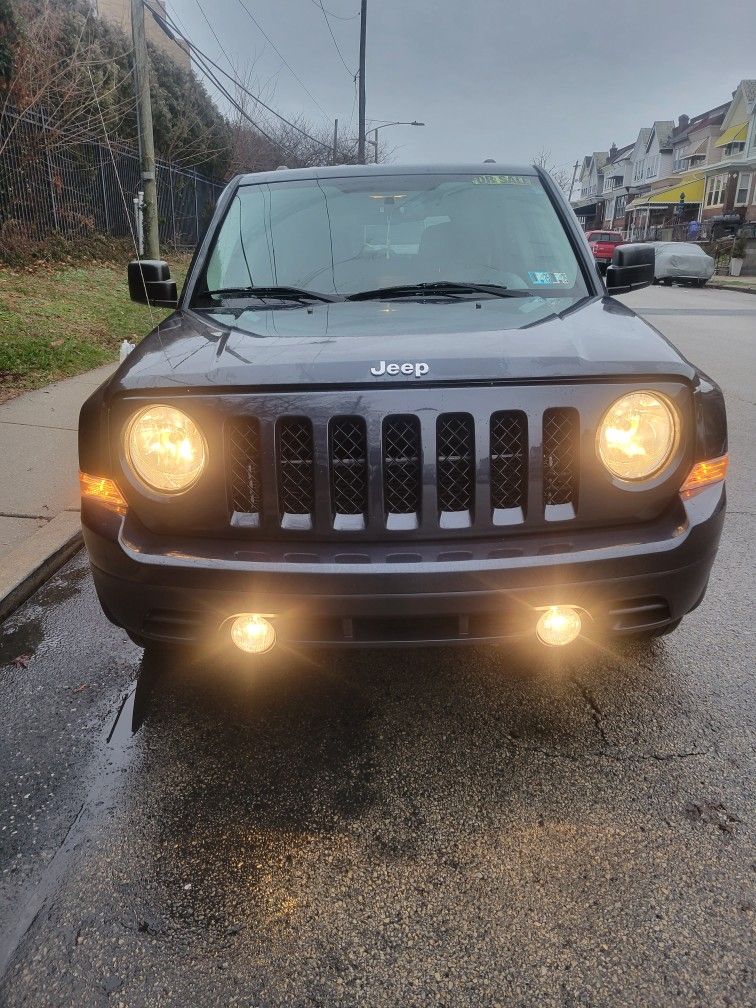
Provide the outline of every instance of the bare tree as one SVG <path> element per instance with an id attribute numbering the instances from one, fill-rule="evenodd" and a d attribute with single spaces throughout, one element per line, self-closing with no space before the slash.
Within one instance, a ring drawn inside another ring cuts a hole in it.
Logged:
<path id="1" fill-rule="evenodd" d="M 568 195 L 572 177 L 569 170 L 556 164 L 553 159 L 551 150 L 544 148 L 535 155 L 532 163 L 546 171 L 565 195 Z"/>

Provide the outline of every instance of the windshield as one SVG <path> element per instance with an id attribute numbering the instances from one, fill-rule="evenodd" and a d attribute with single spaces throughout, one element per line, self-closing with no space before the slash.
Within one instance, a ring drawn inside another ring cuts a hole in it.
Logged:
<path id="1" fill-rule="evenodd" d="M 378 288 L 444 281 L 499 285 L 541 296 L 575 299 L 588 294 L 576 257 L 550 200 L 537 177 L 493 174 L 432 176 L 411 174 L 299 180 L 241 186 L 228 208 L 197 290 L 218 291 L 250 287 L 293 287 L 343 297 Z"/>

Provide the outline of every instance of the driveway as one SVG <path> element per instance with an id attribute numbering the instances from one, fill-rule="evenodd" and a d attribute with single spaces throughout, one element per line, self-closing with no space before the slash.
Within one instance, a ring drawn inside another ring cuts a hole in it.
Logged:
<path id="1" fill-rule="evenodd" d="M 3 717 L 0 794 L 0 962 L 7 967 L 0 991 L 4 1006 L 370 1006 L 438 1006 L 712 1008 L 753 1004 L 754 828 L 754 402 L 756 297 L 720 291 L 652 288 L 624 298 L 725 387 L 732 435 L 731 509 L 706 601 L 675 633 L 652 646 L 578 655 L 558 670 L 525 665 L 505 652 L 484 649 L 328 654 L 265 671 L 195 666 L 158 673 L 146 667 L 135 693 L 141 653 L 101 616 L 84 557 L 79 555 L 1 629 L 0 656 Z"/>

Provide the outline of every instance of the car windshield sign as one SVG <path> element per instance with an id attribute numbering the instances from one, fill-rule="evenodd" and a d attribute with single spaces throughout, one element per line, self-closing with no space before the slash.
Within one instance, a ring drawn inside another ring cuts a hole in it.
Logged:
<path id="1" fill-rule="evenodd" d="M 309 290 L 316 300 L 415 298 L 448 306 L 466 294 L 479 299 L 503 296 L 524 298 L 560 299 L 559 311 L 588 294 L 575 253 L 553 206 L 537 175 L 396 175 L 311 179 L 242 185 L 229 205 L 193 299 L 193 307 L 216 310 L 247 297 L 251 307 L 261 307 L 254 290 L 259 289 L 266 308 L 292 307 L 292 290 L 304 310 Z M 283 292 L 276 303 L 275 290 Z"/>

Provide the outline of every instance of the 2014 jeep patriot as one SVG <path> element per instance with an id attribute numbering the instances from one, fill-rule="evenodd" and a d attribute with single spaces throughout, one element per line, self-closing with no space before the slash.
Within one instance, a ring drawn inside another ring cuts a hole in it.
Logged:
<path id="1" fill-rule="evenodd" d="M 247 175 L 228 184 L 193 261 L 180 299 L 165 262 L 137 261 L 128 266 L 132 298 L 177 309 L 145 339 L 82 408 L 80 427 L 82 521 L 97 590 L 106 615 L 139 642 L 232 642 L 252 653 L 280 644 L 349 646 L 494 641 L 530 636 L 547 644 L 566 644 L 579 634 L 659 634 L 671 630 L 703 597 L 725 514 L 726 424 L 722 392 L 647 323 L 613 296 L 653 281 L 653 250 L 643 247 L 619 248 L 603 282 L 578 223 L 552 180 L 540 168 L 487 165 L 468 167 L 338 167 Z"/>

